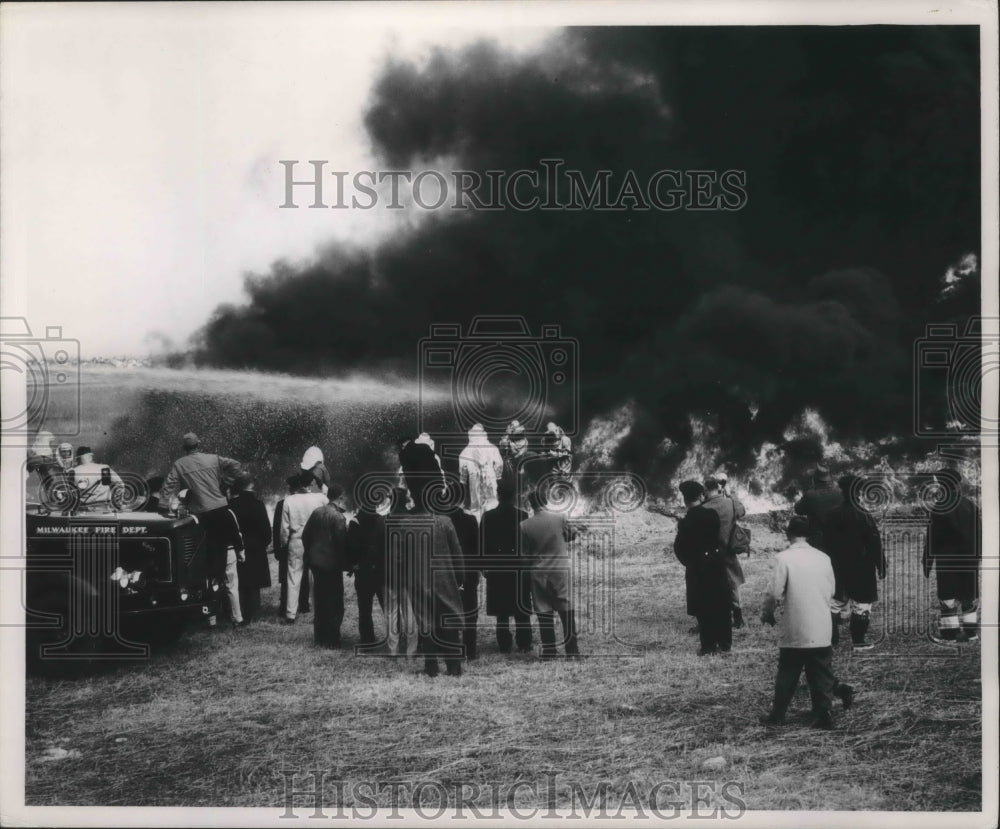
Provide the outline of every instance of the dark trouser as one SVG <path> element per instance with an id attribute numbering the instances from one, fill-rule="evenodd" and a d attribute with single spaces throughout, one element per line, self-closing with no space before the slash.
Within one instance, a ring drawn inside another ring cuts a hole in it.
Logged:
<path id="1" fill-rule="evenodd" d="M 235 515 L 227 505 L 198 514 L 197 518 L 205 534 L 208 569 L 210 574 L 225 583 L 228 547 L 233 547 L 237 554 L 244 549 L 242 535 Z"/>
<path id="2" fill-rule="evenodd" d="M 556 655 L 556 642 L 554 622 L 555 614 L 551 612 L 541 612 L 537 614 L 539 626 L 539 632 L 542 645 L 542 658 L 550 658 Z M 567 657 L 579 654 L 574 611 L 570 610 L 558 611 L 563 630 L 563 643 Z"/>
<path id="3" fill-rule="evenodd" d="M 424 655 L 425 665 L 424 672 L 429 676 L 437 676 L 439 672 L 438 656 L 443 656 L 448 675 L 460 675 L 462 671 L 462 630 L 444 626 L 438 618 L 432 635 L 420 634 L 419 639 L 419 650 Z"/>
<path id="4" fill-rule="evenodd" d="M 502 588 L 497 596 L 497 606 L 494 610 L 509 609 L 509 613 L 496 613 L 496 639 L 500 651 L 506 653 L 511 651 L 512 643 L 516 641 L 517 647 L 522 650 L 529 650 L 532 646 L 531 615 L 532 610 L 531 573 L 528 569 L 511 572 L 495 572 L 488 575 L 489 588 L 496 589 L 495 580 Z M 516 628 L 513 638 L 510 631 L 511 617 Z M 491 610 L 488 597 L 487 612 Z"/>
<path id="5" fill-rule="evenodd" d="M 700 613 L 697 615 L 699 631 L 700 645 L 702 652 L 730 651 L 732 644 L 732 619 L 731 608 L 722 606 Z"/>
<path id="6" fill-rule="evenodd" d="M 373 618 L 373 602 L 376 597 L 384 612 L 385 604 L 385 582 L 378 574 L 362 570 L 355 573 L 355 585 L 358 607 L 358 620 L 360 644 L 374 644 L 376 640 Z"/>
<path id="7" fill-rule="evenodd" d="M 801 672 L 804 667 L 811 697 L 813 712 L 817 714 L 830 711 L 832 704 L 832 696 L 838 684 L 832 669 L 832 648 L 780 648 L 779 653 L 779 661 L 771 715 L 776 719 L 783 719 L 796 690 Z"/>
<path id="8" fill-rule="evenodd" d="M 342 570 L 327 571 L 312 568 L 314 594 L 314 643 L 320 645 L 339 646 L 341 641 L 341 626 L 344 614 L 344 591 Z"/>
<path id="9" fill-rule="evenodd" d="M 240 605 L 243 618 L 246 622 L 252 621 L 257 615 L 260 609 L 261 601 L 260 588 L 245 586 L 241 582 L 239 586 Z"/>
<path id="10" fill-rule="evenodd" d="M 286 615 L 285 610 L 287 603 L 287 573 L 288 565 L 286 556 L 279 559 L 279 571 L 280 597 L 277 614 L 282 619 Z M 302 574 L 297 612 L 304 613 L 309 611 L 310 580 L 309 575 L 309 570 L 304 568 Z"/>
<path id="11" fill-rule="evenodd" d="M 530 649 L 532 645 L 531 614 L 516 609 L 511 616 L 498 616 L 496 622 L 496 638 L 500 651 L 506 653 L 511 651 L 514 641 L 519 649 L 526 650 Z M 510 621 L 513 617 L 515 632 L 513 638 L 510 630 Z"/>
<path id="12" fill-rule="evenodd" d="M 478 655 L 477 648 L 477 632 L 479 612 L 479 596 L 480 572 L 471 570 L 466 572 L 462 588 L 462 598 L 464 615 L 462 637 L 465 650 L 466 659 L 476 659 Z"/>

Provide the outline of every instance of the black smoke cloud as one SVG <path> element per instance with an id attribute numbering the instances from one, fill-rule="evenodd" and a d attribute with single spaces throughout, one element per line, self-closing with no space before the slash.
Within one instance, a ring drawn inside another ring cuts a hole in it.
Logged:
<path id="1" fill-rule="evenodd" d="M 198 357 L 203 363 L 310 373 L 365 368 L 414 369 L 417 342 L 434 322 L 467 322 L 478 313 L 525 315 L 532 327 L 554 322 L 580 341 L 584 416 L 633 398 L 643 413 L 622 459 L 637 465 L 664 434 L 683 442 L 688 414 L 709 413 L 720 421 L 732 462 L 748 460 L 752 446 L 775 435 L 805 405 L 815 406 L 845 436 L 912 431 L 912 343 L 930 321 L 961 320 L 979 310 L 979 290 L 965 290 L 940 303 L 941 275 L 964 254 L 979 251 L 979 31 L 972 27 L 611 28 L 567 30 L 536 55 L 513 56 L 486 42 L 457 52 L 438 51 L 425 65 L 389 61 L 373 89 L 365 126 L 386 169 L 428 169 L 438 159 L 471 171 L 537 169 L 541 158 L 562 158 L 569 169 L 635 172 L 642 182 L 659 169 L 746 170 L 748 202 L 741 211 L 440 212 L 372 251 L 326 250 L 304 267 L 283 263 L 247 280 L 248 303 L 219 308 L 198 337 Z"/>

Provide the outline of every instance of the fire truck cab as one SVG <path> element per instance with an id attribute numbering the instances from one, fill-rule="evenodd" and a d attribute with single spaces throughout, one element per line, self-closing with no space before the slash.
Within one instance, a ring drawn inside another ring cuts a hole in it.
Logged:
<path id="1" fill-rule="evenodd" d="M 134 511 L 140 499 L 125 497 L 112 483 L 111 496 L 100 504 L 81 503 L 69 490 L 50 487 L 38 504 L 28 504 L 25 519 L 25 556 L 26 661 L 29 671 L 43 673 L 71 671 L 94 663 L 148 658 L 151 646 L 177 639 L 190 622 L 216 613 L 221 584 L 209 575 L 204 534 L 195 517 L 188 515 L 172 517 L 153 512 Z"/>

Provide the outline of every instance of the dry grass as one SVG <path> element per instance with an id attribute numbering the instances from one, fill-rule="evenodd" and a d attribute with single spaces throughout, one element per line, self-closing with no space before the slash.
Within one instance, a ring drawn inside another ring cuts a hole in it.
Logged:
<path id="1" fill-rule="evenodd" d="M 788 728 L 768 733 L 755 720 L 768 706 L 777 657 L 774 632 L 755 620 L 772 553 L 782 540 L 765 526 L 754 526 L 756 554 L 748 563 L 744 600 L 750 627 L 737 632 L 731 657 L 698 658 L 683 605 L 683 571 L 663 550 L 672 541 L 673 521 L 645 512 L 629 517 L 619 526 L 614 589 L 616 629 L 625 644 L 609 642 L 593 619 L 600 602 L 590 604 L 581 645 L 586 653 L 633 651 L 638 656 L 553 663 L 497 653 L 488 618 L 481 618 L 482 655 L 460 680 L 418 677 L 416 663 L 313 649 L 309 621 L 288 628 L 271 621 L 277 590 L 266 593 L 267 618 L 238 633 L 200 628 L 146 663 L 100 673 L 82 681 L 28 680 L 26 801 L 34 805 L 284 806 L 284 771 L 328 770 L 331 779 L 496 784 L 557 773 L 556 804 L 567 803 L 573 784 L 589 792 L 607 780 L 611 804 L 632 784 L 642 792 L 662 780 L 739 780 L 748 809 L 978 810 L 981 806 L 981 690 L 978 648 L 948 657 L 915 634 L 890 634 L 869 657 L 851 656 L 843 645 L 835 661 L 839 677 L 856 685 L 859 698 L 830 734 L 807 727 L 808 694 L 800 688 Z M 52 745 L 80 751 L 80 757 L 44 763 L 41 755 Z M 348 644 L 357 640 L 353 588 L 348 580 Z M 724 756 L 727 769 L 707 772 L 703 760 Z M 532 791 L 519 789 L 518 805 L 531 805 Z"/>

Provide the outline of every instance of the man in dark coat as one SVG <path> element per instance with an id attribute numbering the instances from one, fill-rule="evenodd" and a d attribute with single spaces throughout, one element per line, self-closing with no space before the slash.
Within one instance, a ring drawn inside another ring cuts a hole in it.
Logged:
<path id="1" fill-rule="evenodd" d="M 280 597 L 277 612 L 278 619 L 285 619 L 286 615 L 285 610 L 287 599 L 288 550 L 281 540 L 282 515 L 285 499 L 280 499 L 275 506 L 272 523 L 272 551 L 278 563 L 278 577 L 280 588 Z M 310 584 L 308 570 L 304 570 L 302 574 L 297 610 L 299 614 L 307 613 L 311 610 L 309 602 Z M 300 474 L 296 473 L 286 479 L 286 484 L 290 493 L 295 492 L 300 483 Z"/>
<path id="2" fill-rule="evenodd" d="M 822 466 L 817 466 L 812 475 L 812 488 L 805 492 L 794 507 L 795 514 L 804 516 L 809 519 L 810 533 L 809 544 L 817 549 L 824 550 L 824 534 L 827 518 L 832 511 L 842 505 L 843 498 L 839 488 L 834 485 L 830 471 Z"/>
<path id="3" fill-rule="evenodd" d="M 487 569 L 486 614 L 496 617 L 496 639 L 501 652 L 510 653 L 514 641 L 520 653 L 530 653 L 532 648 L 531 613 L 531 564 L 520 556 L 519 541 L 519 525 L 530 516 L 515 506 L 517 483 L 512 480 L 502 480 L 498 489 L 499 506 L 484 513 L 482 525 L 483 558 Z M 510 630 L 510 619 L 514 620 L 515 632 L 513 639 Z"/>
<path id="4" fill-rule="evenodd" d="M 306 522 L 302 532 L 304 552 L 303 562 L 312 572 L 314 596 L 314 643 L 322 647 L 335 648 L 341 645 L 341 626 L 344 614 L 344 600 L 343 571 L 350 570 L 347 547 L 347 528 L 343 504 L 343 487 L 336 483 L 330 483 L 327 492 L 328 503 L 313 510 Z"/>
<path id="5" fill-rule="evenodd" d="M 979 588 L 979 569 L 982 552 L 982 522 L 980 510 L 975 502 L 966 495 L 961 495 L 954 507 L 946 511 L 932 511 L 928 537 L 923 559 L 924 575 L 929 578 L 932 569 L 936 569 L 937 593 L 940 604 L 939 635 L 941 640 L 954 641 L 958 639 L 960 630 L 968 641 L 979 640 L 978 612 Z M 953 486 L 962 487 L 961 477 L 955 471 L 947 470 L 939 476 L 942 481 L 951 480 Z"/>
<path id="6" fill-rule="evenodd" d="M 713 477 L 707 479 L 704 484 L 705 492 L 703 506 L 716 512 L 719 517 L 719 550 L 725 564 L 730 593 L 730 603 L 732 618 L 732 627 L 738 629 L 744 627 L 744 622 L 739 588 L 746 580 L 737 556 L 729 547 L 736 521 L 746 514 L 745 506 L 734 497 L 723 493 L 722 482 L 718 479 Z"/>
<path id="7" fill-rule="evenodd" d="M 386 614 L 386 577 L 385 518 L 377 513 L 371 505 L 366 503 L 359 508 L 354 521 L 349 525 L 347 538 L 350 560 L 354 570 L 355 586 L 358 605 L 358 619 L 360 643 L 364 645 L 374 645 L 376 641 L 372 611 L 373 601 L 377 598 L 380 607 Z"/>
<path id="8" fill-rule="evenodd" d="M 464 583 L 463 554 L 454 525 L 448 516 L 432 512 L 429 500 L 431 486 L 439 486 L 441 471 L 433 451 L 428 446 L 413 442 L 402 448 L 399 458 L 414 507 L 406 514 L 390 514 L 386 521 L 389 558 L 400 557 L 404 571 L 403 581 L 410 596 L 419 631 L 421 649 L 425 660 L 424 673 L 433 678 L 439 674 L 439 657 L 443 657 L 448 676 L 460 676 L 462 672 L 462 624 L 464 613 L 459 586 Z"/>
<path id="9" fill-rule="evenodd" d="M 801 496 L 794 506 L 794 513 L 805 517 L 809 520 L 810 534 L 807 542 L 816 549 L 826 552 L 826 542 L 825 538 L 827 521 L 831 513 L 843 504 L 843 495 L 837 486 L 833 483 L 831 474 L 828 469 L 821 465 L 815 468 L 812 475 L 812 487 Z M 831 641 L 834 646 L 839 643 L 840 614 L 832 614 L 833 632 Z"/>
<path id="10" fill-rule="evenodd" d="M 528 496 L 534 514 L 520 524 L 520 545 L 525 558 L 532 562 L 531 577 L 532 599 L 538 622 L 542 659 L 551 659 L 557 656 L 554 616 L 559 616 L 563 631 L 563 641 L 566 657 L 579 657 L 579 650 L 572 590 L 572 558 L 568 544 L 576 537 L 576 532 L 563 513 L 549 510 L 545 493 L 537 489 Z"/>
<path id="11" fill-rule="evenodd" d="M 720 551 L 719 532 L 720 519 L 717 512 L 703 505 L 705 492 L 703 486 L 695 481 L 685 481 L 679 486 L 688 512 L 679 522 L 674 546 L 675 554 L 687 571 L 689 612 L 694 609 L 698 622 L 700 641 L 699 656 L 731 651 L 732 635 L 731 593 L 724 554 Z"/>
<path id="12" fill-rule="evenodd" d="M 480 536 L 479 524 L 475 516 L 467 513 L 460 506 L 449 514 L 455 528 L 463 554 L 464 579 L 461 584 L 462 601 L 464 610 L 463 641 L 466 659 L 471 661 L 478 658 L 477 643 L 477 633 L 479 610 L 479 586 L 481 577 Z M 467 499 L 466 484 L 459 482 L 457 494 L 460 504 L 465 503 Z"/>
<path id="13" fill-rule="evenodd" d="M 857 504 L 856 495 L 861 479 L 851 474 L 837 481 L 843 497 L 843 503 L 831 511 L 827 517 L 824 532 L 825 552 L 829 555 L 835 576 L 836 587 L 831 607 L 833 625 L 832 646 L 839 643 L 839 622 L 849 617 L 852 642 L 855 650 L 867 650 L 873 647 L 865 638 L 869 627 L 872 605 L 877 599 L 877 578 L 885 578 L 886 559 L 883 552 L 880 532 L 873 517 Z"/>
<path id="14" fill-rule="evenodd" d="M 266 509 L 256 494 L 254 480 L 248 472 L 242 470 L 236 477 L 233 488 L 235 493 L 229 505 L 240 526 L 245 544 L 245 559 L 237 565 L 241 611 L 243 615 L 243 626 L 255 618 L 260 608 L 260 589 L 270 587 L 270 572 L 267 556 L 267 548 L 271 538 L 271 528 Z"/>

